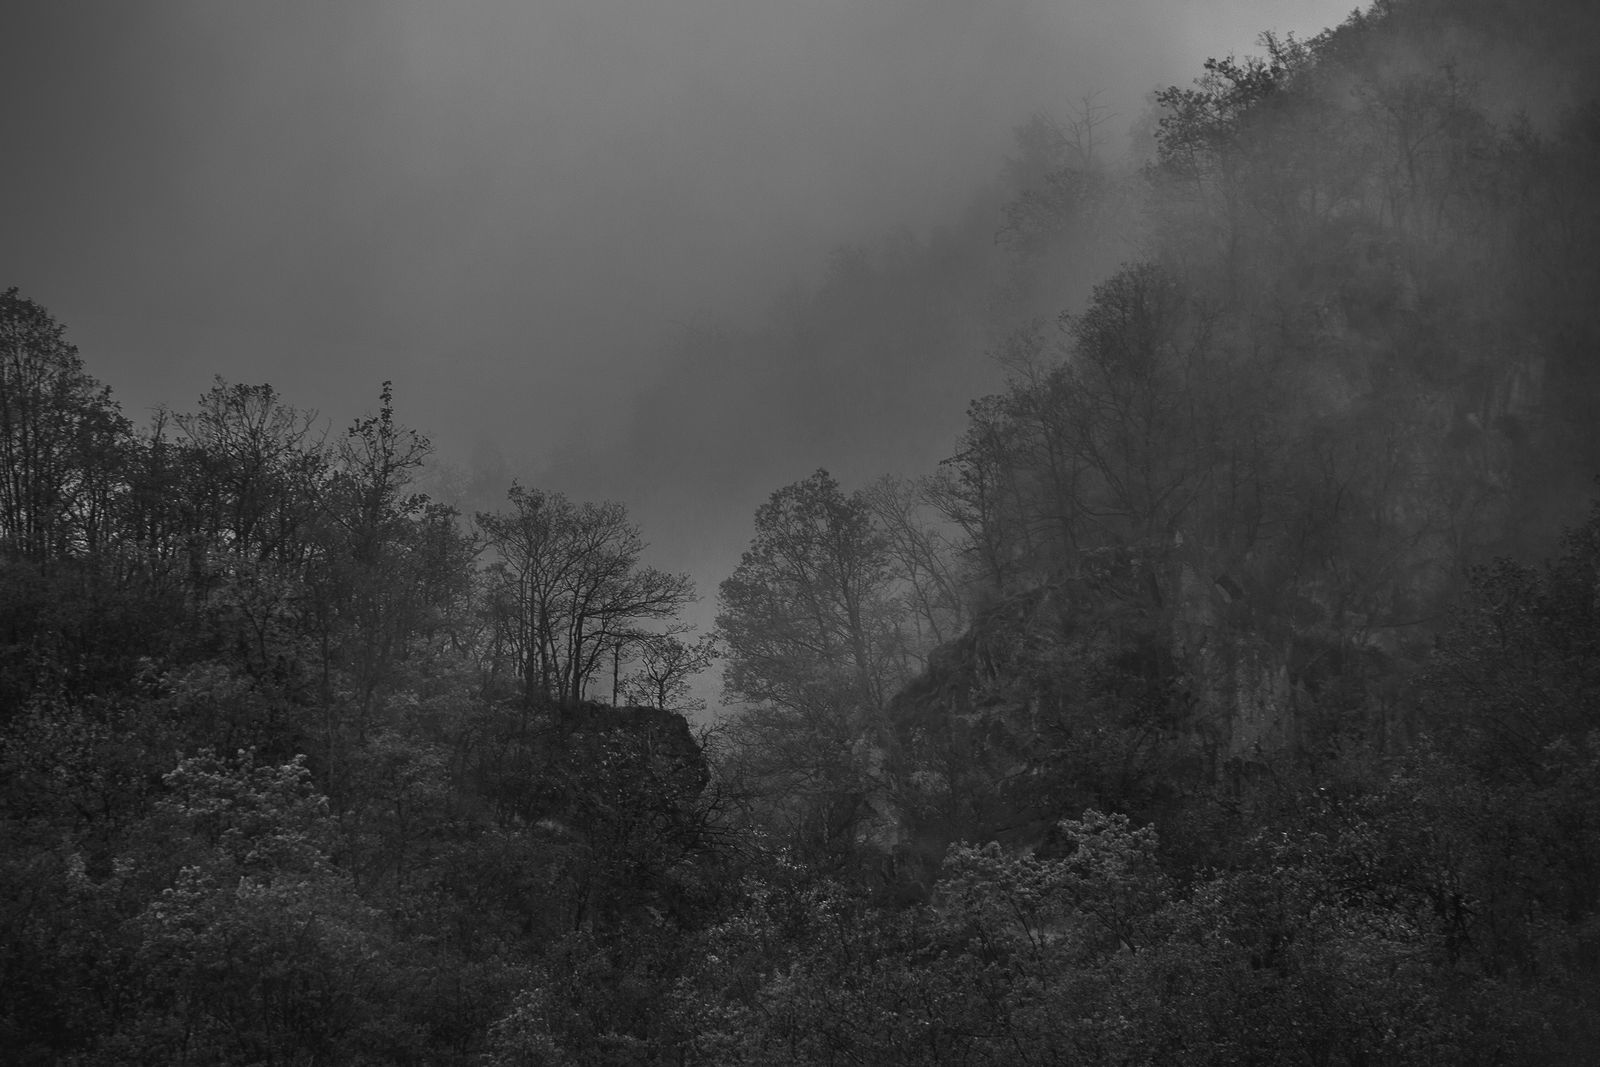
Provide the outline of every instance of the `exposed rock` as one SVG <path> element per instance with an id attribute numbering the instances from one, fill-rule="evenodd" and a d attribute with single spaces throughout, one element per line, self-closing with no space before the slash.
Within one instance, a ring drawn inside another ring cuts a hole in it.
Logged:
<path id="1" fill-rule="evenodd" d="M 614 707 L 593 702 L 586 702 L 564 710 L 561 721 L 566 747 L 569 751 L 590 750 L 601 748 L 624 749 L 650 771 L 691 795 L 698 795 L 710 780 L 709 766 L 686 718 L 679 713 L 646 706 Z"/>

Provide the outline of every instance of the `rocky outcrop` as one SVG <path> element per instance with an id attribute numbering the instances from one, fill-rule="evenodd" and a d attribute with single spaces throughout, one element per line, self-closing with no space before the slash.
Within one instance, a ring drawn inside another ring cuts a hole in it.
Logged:
<path id="1" fill-rule="evenodd" d="M 588 702 L 566 709 L 561 720 L 562 747 L 571 755 L 587 754 L 599 759 L 606 753 L 623 754 L 651 776 L 667 784 L 680 796 L 697 796 L 710 781 L 709 766 L 686 718 L 677 712 L 645 706 L 613 706 Z"/>
<path id="2" fill-rule="evenodd" d="M 907 827 L 901 836 L 914 859 L 933 864 L 951 840 L 997 840 L 1021 846 L 1039 845 L 1059 819 L 1093 806 L 1128 806 L 1130 797 L 1152 798 L 1184 775 L 1193 775 L 1193 701 L 1182 666 L 1172 655 L 1158 606 L 1124 593 L 1144 587 L 1133 571 L 1112 581 L 1105 574 L 1057 578 L 1006 598 L 978 615 L 968 632 L 931 654 L 927 669 L 893 700 L 888 713 L 896 745 L 892 779 Z"/>
<path id="3" fill-rule="evenodd" d="M 1304 711 L 1316 703 L 1319 664 L 1351 651 L 1269 634 L 1241 581 L 1172 559 L 1153 565 L 1125 555 L 1106 557 L 1098 565 L 1009 596 L 980 614 L 965 634 L 931 654 L 927 668 L 890 705 L 897 807 L 910 824 L 904 835 L 934 850 L 955 839 L 1037 842 L 1054 822 L 1091 806 L 1155 811 L 1185 795 L 1219 787 L 1305 742 Z"/>

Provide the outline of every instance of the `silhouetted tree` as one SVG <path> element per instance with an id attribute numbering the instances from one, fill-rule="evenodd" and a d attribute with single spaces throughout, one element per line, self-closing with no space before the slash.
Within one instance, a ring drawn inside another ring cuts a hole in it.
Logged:
<path id="1" fill-rule="evenodd" d="M 487 543 L 497 553 L 492 594 L 502 637 L 529 706 L 555 706 L 578 703 L 619 639 L 643 639 L 638 624 L 674 618 L 694 597 L 690 579 L 641 565 L 644 540 L 619 503 L 574 503 L 562 495 L 514 486 L 508 493 L 511 511 L 476 516 Z"/>
<path id="2" fill-rule="evenodd" d="M 67 554 L 95 553 L 106 547 L 130 429 L 106 387 L 85 372 L 76 348 L 65 340 L 65 330 L 41 305 L 21 296 L 14 286 L 0 295 L 0 549 L 43 568 Z"/>

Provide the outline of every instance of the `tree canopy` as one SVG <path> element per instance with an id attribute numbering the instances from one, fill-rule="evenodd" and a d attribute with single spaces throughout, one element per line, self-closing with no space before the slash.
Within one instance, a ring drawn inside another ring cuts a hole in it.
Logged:
<path id="1" fill-rule="evenodd" d="M 0 296 L 0 1048 L 15 1063 L 134 1064 L 1581 1064 L 1600 1046 L 1600 441 L 1595 258 L 1600 132 L 1594 13 L 1569 2 L 1385 0 L 1312 40 L 1264 36 L 1261 56 L 1212 60 L 1192 84 L 1156 93 L 1138 165 L 1120 166 L 1097 140 L 1099 105 L 1026 122 L 994 185 L 944 234 L 850 247 L 749 331 L 694 331 L 704 369 L 727 372 L 752 345 L 777 353 L 774 394 L 804 412 L 865 403 L 903 381 L 895 403 L 933 404 L 919 361 L 995 358 L 1006 381 L 978 399 L 941 467 L 848 487 L 823 470 L 774 491 L 752 516 L 747 552 L 720 586 L 715 633 L 696 635 L 681 615 L 695 595 L 688 577 L 655 568 L 628 509 L 512 481 L 502 507 L 467 518 L 421 491 L 435 458 L 385 382 L 372 409 L 339 432 L 268 385 L 225 382 L 135 429 L 47 311 L 12 288 Z M 691 421 L 717 477 L 719 450 L 819 435 L 753 409 L 717 422 L 684 418 L 682 381 L 646 419 Z M 725 706 L 708 715 L 693 679 L 721 662 Z"/>

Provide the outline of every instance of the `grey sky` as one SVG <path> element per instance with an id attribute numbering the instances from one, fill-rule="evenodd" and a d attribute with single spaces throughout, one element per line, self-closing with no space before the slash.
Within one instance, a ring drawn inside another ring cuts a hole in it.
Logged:
<path id="1" fill-rule="evenodd" d="M 673 439 L 650 435 L 658 481 L 644 494 L 628 478 L 631 418 L 678 323 L 702 315 L 757 317 L 784 283 L 815 279 L 828 248 L 906 226 L 919 233 L 946 217 L 999 168 L 1013 127 L 1036 109 L 1061 111 L 1085 92 L 1130 118 L 1150 87 L 1192 79 L 1206 55 L 1250 51 L 1259 30 L 1314 32 L 1348 13 L 1349 0 L 455 0 L 80 3 L 75 0 L 25 0 L 9 5 L 1 42 L 0 281 L 49 306 L 137 421 L 157 402 L 187 408 L 218 373 L 233 381 L 271 381 L 292 403 L 321 409 L 342 425 L 393 378 L 401 416 L 462 461 L 486 444 L 505 452 L 512 472 L 537 483 L 544 463 L 584 471 L 597 484 L 557 486 L 581 497 L 628 491 L 662 567 L 693 570 L 708 600 L 746 538 L 749 513 L 777 485 L 707 487 L 690 455 L 673 464 Z M 904 455 L 936 455 L 961 424 L 966 379 L 908 427 Z M 836 459 L 820 439 L 816 455 L 768 457 L 787 481 Z M 758 454 L 764 442 L 728 439 L 728 449 Z M 783 397 L 732 397 L 729 404 L 783 404 Z M 854 456 L 860 471 L 888 470 L 871 456 Z"/>

